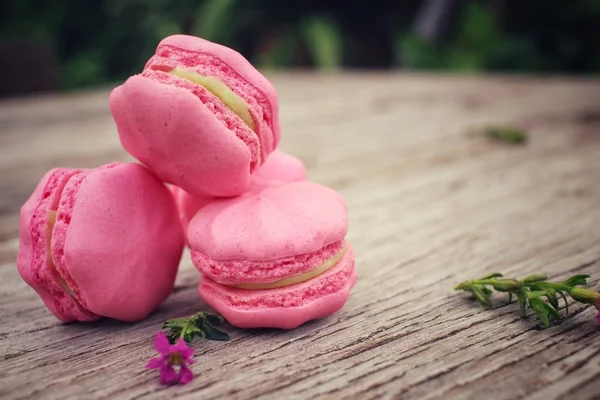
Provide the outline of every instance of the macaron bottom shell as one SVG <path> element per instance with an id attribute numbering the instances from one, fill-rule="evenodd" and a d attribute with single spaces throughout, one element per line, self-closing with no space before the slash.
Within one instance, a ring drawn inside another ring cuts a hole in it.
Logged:
<path id="1" fill-rule="evenodd" d="M 270 328 L 293 329 L 311 320 L 320 319 L 333 314 L 342 308 L 348 299 L 349 294 L 357 279 L 353 249 L 348 244 L 347 249 L 339 262 L 324 273 L 310 280 L 281 288 L 254 290 L 236 288 L 220 284 L 205 276 L 202 277 L 199 287 L 200 297 L 225 318 L 231 324 L 239 328 Z"/>

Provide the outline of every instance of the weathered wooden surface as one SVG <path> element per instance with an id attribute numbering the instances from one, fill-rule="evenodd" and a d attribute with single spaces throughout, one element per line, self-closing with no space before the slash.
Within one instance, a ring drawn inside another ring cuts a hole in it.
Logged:
<path id="1" fill-rule="evenodd" d="M 107 106 L 107 92 L 0 103 L 0 398 L 139 398 L 178 397 L 210 399 L 239 398 L 398 398 L 583 399 L 600 398 L 600 333 L 593 308 L 575 305 L 569 318 L 558 325 L 542 331 L 533 320 L 520 320 L 514 304 L 485 311 L 451 288 L 458 282 L 495 271 L 519 277 L 539 271 L 559 280 L 575 273 L 592 274 L 591 287 L 600 288 L 600 81 L 564 79 L 440 77 L 396 75 L 352 75 L 334 76 L 286 75 L 272 77 L 280 95 L 284 137 L 281 148 L 305 160 L 311 179 L 342 191 L 350 207 L 350 239 L 356 252 L 359 280 L 345 308 L 335 315 L 290 331 L 228 329 L 233 341 L 197 343 L 196 380 L 184 387 L 160 388 L 156 372 L 143 370 L 152 353 L 152 337 L 166 318 L 187 314 L 207 306 L 197 297 L 198 274 L 185 257 L 173 296 L 146 321 L 134 325 L 105 320 L 91 324 L 60 325 L 19 277 L 15 268 L 19 208 L 46 170 L 57 165 L 86 167 L 128 158 L 120 146 Z M 466 132 L 484 124 L 526 122 L 531 125 L 530 143 L 523 147 L 494 143 Z"/>

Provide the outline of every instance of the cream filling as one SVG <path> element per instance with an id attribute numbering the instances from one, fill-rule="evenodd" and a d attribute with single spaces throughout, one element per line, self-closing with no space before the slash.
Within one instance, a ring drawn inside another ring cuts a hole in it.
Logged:
<path id="1" fill-rule="evenodd" d="M 168 73 L 190 81 L 205 88 L 218 98 L 230 109 L 244 121 L 244 123 L 254 131 L 255 130 L 254 121 L 249 111 L 248 104 L 239 96 L 232 91 L 229 87 L 216 77 L 207 77 L 194 72 L 177 67 L 175 68 L 168 72 Z"/>
<path id="2" fill-rule="evenodd" d="M 76 298 L 72 290 L 68 285 L 65 279 L 61 276 L 56 267 L 54 260 L 52 256 L 51 247 L 51 240 L 54 228 L 56 221 L 57 212 L 53 210 L 49 210 L 47 213 L 46 230 L 47 256 L 47 263 L 51 270 L 55 278 L 55 280 L 67 294 L 74 298 Z"/>
<path id="3" fill-rule="evenodd" d="M 322 264 L 312 270 L 276 281 L 267 283 L 246 283 L 231 285 L 230 286 L 243 289 L 255 290 L 279 288 L 296 284 L 312 279 L 326 272 L 339 262 L 345 251 L 345 246 L 339 252 L 332 257 L 328 259 Z"/>

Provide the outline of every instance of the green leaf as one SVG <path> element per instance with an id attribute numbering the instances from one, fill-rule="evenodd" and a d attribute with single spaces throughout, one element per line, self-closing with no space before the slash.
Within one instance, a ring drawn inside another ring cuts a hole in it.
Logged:
<path id="1" fill-rule="evenodd" d="M 79 54 L 72 58 L 66 61 L 62 67 L 61 74 L 61 78 L 63 87 L 71 89 L 73 88 L 82 87 L 91 83 L 97 83 L 101 81 L 104 73 L 103 69 L 104 65 L 98 50 L 90 50 Z"/>
<path id="2" fill-rule="evenodd" d="M 219 315 L 213 314 L 207 314 L 209 313 L 205 314 L 205 318 L 209 323 L 213 325 L 222 323 L 225 321 L 223 317 Z"/>
<path id="3" fill-rule="evenodd" d="M 167 337 L 169 341 L 171 344 L 175 344 L 177 341 L 179 337 L 179 333 L 174 332 L 172 331 L 171 333 L 167 334 Z"/>
<path id="4" fill-rule="evenodd" d="M 503 279 L 493 279 L 489 280 L 489 284 L 493 286 L 495 290 L 503 292 L 512 291 L 519 289 L 521 287 L 521 283 L 519 281 L 512 279 L 507 279 L 501 278 Z"/>
<path id="5" fill-rule="evenodd" d="M 163 328 L 171 330 L 166 334 L 170 342 L 174 343 L 181 337 L 185 342 L 190 343 L 197 337 L 204 339 L 225 341 L 229 340 L 229 336 L 224 332 L 212 325 L 211 322 L 217 324 L 221 323 L 225 320 L 220 316 L 199 311 L 191 317 L 183 318 L 177 318 L 168 320 L 163 324 Z"/>
<path id="6" fill-rule="evenodd" d="M 527 141 L 527 134 L 522 130 L 517 128 L 505 127 L 488 127 L 484 130 L 484 134 L 490 138 L 503 142 L 511 144 L 525 144 Z"/>
<path id="7" fill-rule="evenodd" d="M 521 282 L 526 283 L 538 282 L 547 280 L 549 278 L 548 277 L 544 275 L 540 275 L 534 274 L 535 275 L 531 275 L 521 280 Z"/>
<path id="8" fill-rule="evenodd" d="M 163 325 L 163 329 L 173 328 L 177 328 L 181 329 L 186 323 L 187 318 L 179 318 L 175 319 L 171 319 L 166 321 Z"/>
<path id="9" fill-rule="evenodd" d="M 340 68 L 342 61 L 342 50 L 343 36 L 335 20 L 319 16 L 312 16 L 303 22 L 301 26 L 301 30 L 312 59 L 317 68 L 330 70 Z"/>
<path id="10" fill-rule="evenodd" d="M 295 26 L 288 26 L 282 31 L 276 33 L 278 34 L 266 41 L 261 47 L 263 49 L 257 56 L 257 64 L 262 69 L 270 69 L 286 67 L 291 67 L 294 62 L 294 58 L 296 54 L 296 49 L 300 48 L 300 37 Z"/>
<path id="11" fill-rule="evenodd" d="M 549 302 L 554 308 L 554 309 L 558 309 L 559 306 L 557 297 L 556 292 L 554 289 L 547 289 L 546 292 L 546 296 Z"/>
<path id="12" fill-rule="evenodd" d="M 207 322 L 202 323 L 202 330 L 205 334 L 205 338 L 209 340 L 222 341 L 229 341 L 230 339 L 229 335 L 223 331 L 215 327 Z"/>
<path id="13" fill-rule="evenodd" d="M 484 286 L 482 286 L 482 290 L 485 291 L 483 292 L 489 295 L 490 295 L 494 292 L 488 288 Z"/>
<path id="14" fill-rule="evenodd" d="M 500 277 L 504 276 L 500 273 L 492 273 L 490 274 L 485 276 L 480 279 L 481 280 L 493 279 L 494 278 Z"/>
<path id="15" fill-rule="evenodd" d="M 520 310 L 521 315 L 524 316 L 526 315 L 527 295 L 527 294 L 529 290 L 524 287 L 514 292 L 519 302 Z"/>
<path id="16" fill-rule="evenodd" d="M 588 275 L 576 275 L 572 277 L 563 282 L 562 284 L 571 287 L 579 286 L 583 286 L 587 285 L 587 279 L 591 277 Z"/>
<path id="17" fill-rule="evenodd" d="M 489 308 L 493 307 L 493 305 L 490 294 L 485 292 L 483 286 L 479 285 L 472 285 L 472 292 L 476 301 L 482 305 Z"/>
<path id="18" fill-rule="evenodd" d="M 459 35 L 459 43 L 463 46 L 468 47 L 472 50 L 488 51 L 490 44 L 495 43 L 499 36 L 498 25 L 494 14 L 489 8 L 479 2 L 469 1 L 466 7 L 462 25 Z"/>
<path id="19" fill-rule="evenodd" d="M 454 290 L 460 290 L 472 292 L 472 283 L 469 281 L 464 281 L 454 287 Z"/>
<path id="20" fill-rule="evenodd" d="M 545 302 L 543 302 L 544 307 L 545 307 L 548 312 L 552 317 L 552 318 L 556 320 L 560 320 L 561 318 L 561 317 L 558 311 L 551 305 Z"/>
<path id="21" fill-rule="evenodd" d="M 448 63 L 450 68 L 457 71 L 466 72 L 470 72 L 470 73 L 482 71 L 485 69 L 485 60 L 482 54 L 464 50 L 460 49 L 453 49 L 448 56 Z"/>
<path id="22" fill-rule="evenodd" d="M 396 40 L 395 64 L 414 69 L 432 69 L 436 67 L 440 67 L 444 58 L 437 46 L 415 35 L 409 34 L 399 34 Z"/>
<path id="23" fill-rule="evenodd" d="M 549 290 L 554 291 L 563 290 L 567 290 L 571 289 L 570 287 L 565 285 L 561 283 L 555 283 L 543 281 L 537 281 L 539 282 L 526 283 L 525 285 L 529 287 L 532 290 L 540 290 L 545 291 Z"/>
<path id="24" fill-rule="evenodd" d="M 526 293 L 527 298 L 530 299 L 535 299 L 546 295 L 546 291 L 530 291 Z"/>
<path id="25" fill-rule="evenodd" d="M 568 305 L 568 301 L 566 296 L 563 291 L 561 291 L 559 290 L 558 292 L 561 296 L 563 299 L 565 303 L 565 308 L 566 314 L 568 317 L 569 312 Z"/>
<path id="26" fill-rule="evenodd" d="M 243 7 L 244 3 L 236 0 L 208 0 L 200 7 L 194 28 L 191 33 L 192 35 L 201 37 L 214 42 L 222 43 L 226 42 L 229 36 L 237 24 L 234 18 L 236 7 Z"/>
<path id="27" fill-rule="evenodd" d="M 543 300 L 538 297 L 534 298 L 530 298 L 529 303 L 531 307 L 538 317 L 542 322 L 546 328 L 550 326 L 549 312 L 545 305 L 546 304 Z"/>

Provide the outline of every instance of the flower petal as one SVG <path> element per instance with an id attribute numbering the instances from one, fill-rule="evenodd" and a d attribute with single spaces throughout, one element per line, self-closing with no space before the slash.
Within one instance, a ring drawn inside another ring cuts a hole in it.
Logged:
<path id="1" fill-rule="evenodd" d="M 162 357 L 155 357 L 150 360 L 146 367 L 148 369 L 155 369 L 159 368 L 165 363 L 165 359 Z"/>
<path id="2" fill-rule="evenodd" d="M 171 346 L 171 351 L 180 351 L 183 349 L 189 348 L 186 342 L 181 338 L 179 338 L 176 343 L 175 345 Z"/>
<path id="3" fill-rule="evenodd" d="M 172 365 L 171 365 L 167 363 L 163 365 L 162 365 L 160 369 L 160 383 L 164 385 L 168 385 L 176 383 L 178 379 L 174 369 Z"/>
<path id="4" fill-rule="evenodd" d="M 171 352 L 179 352 L 183 357 L 186 360 L 193 356 L 195 349 L 188 346 L 186 342 L 182 339 L 180 338 L 175 345 L 171 346 L 170 351 Z"/>
<path id="5" fill-rule="evenodd" d="M 184 348 L 179 349 L 179 351 L 183 358 L 187 361 L 189 361 L 192 356 L 194 355 L 195 351 L 195 349 L 194 348 L 186 347 Z"/>
<path id="6" fill-rule="evenodd" d="M 184 364 L 180 366 L 179 377 L 179 384 L 184 385 L 188 383 L 193 380 L 194 377 L 192 371 Z"/>
<path id="7" fill-rule="evenodd" d="M 157 351 L 162 354 L 166 354 L 169 352 L 170 344 L 168 339 L 165 333 L 163 332 L 158 332 L 155 338 L 154 342 L 154 346 Z"/>

